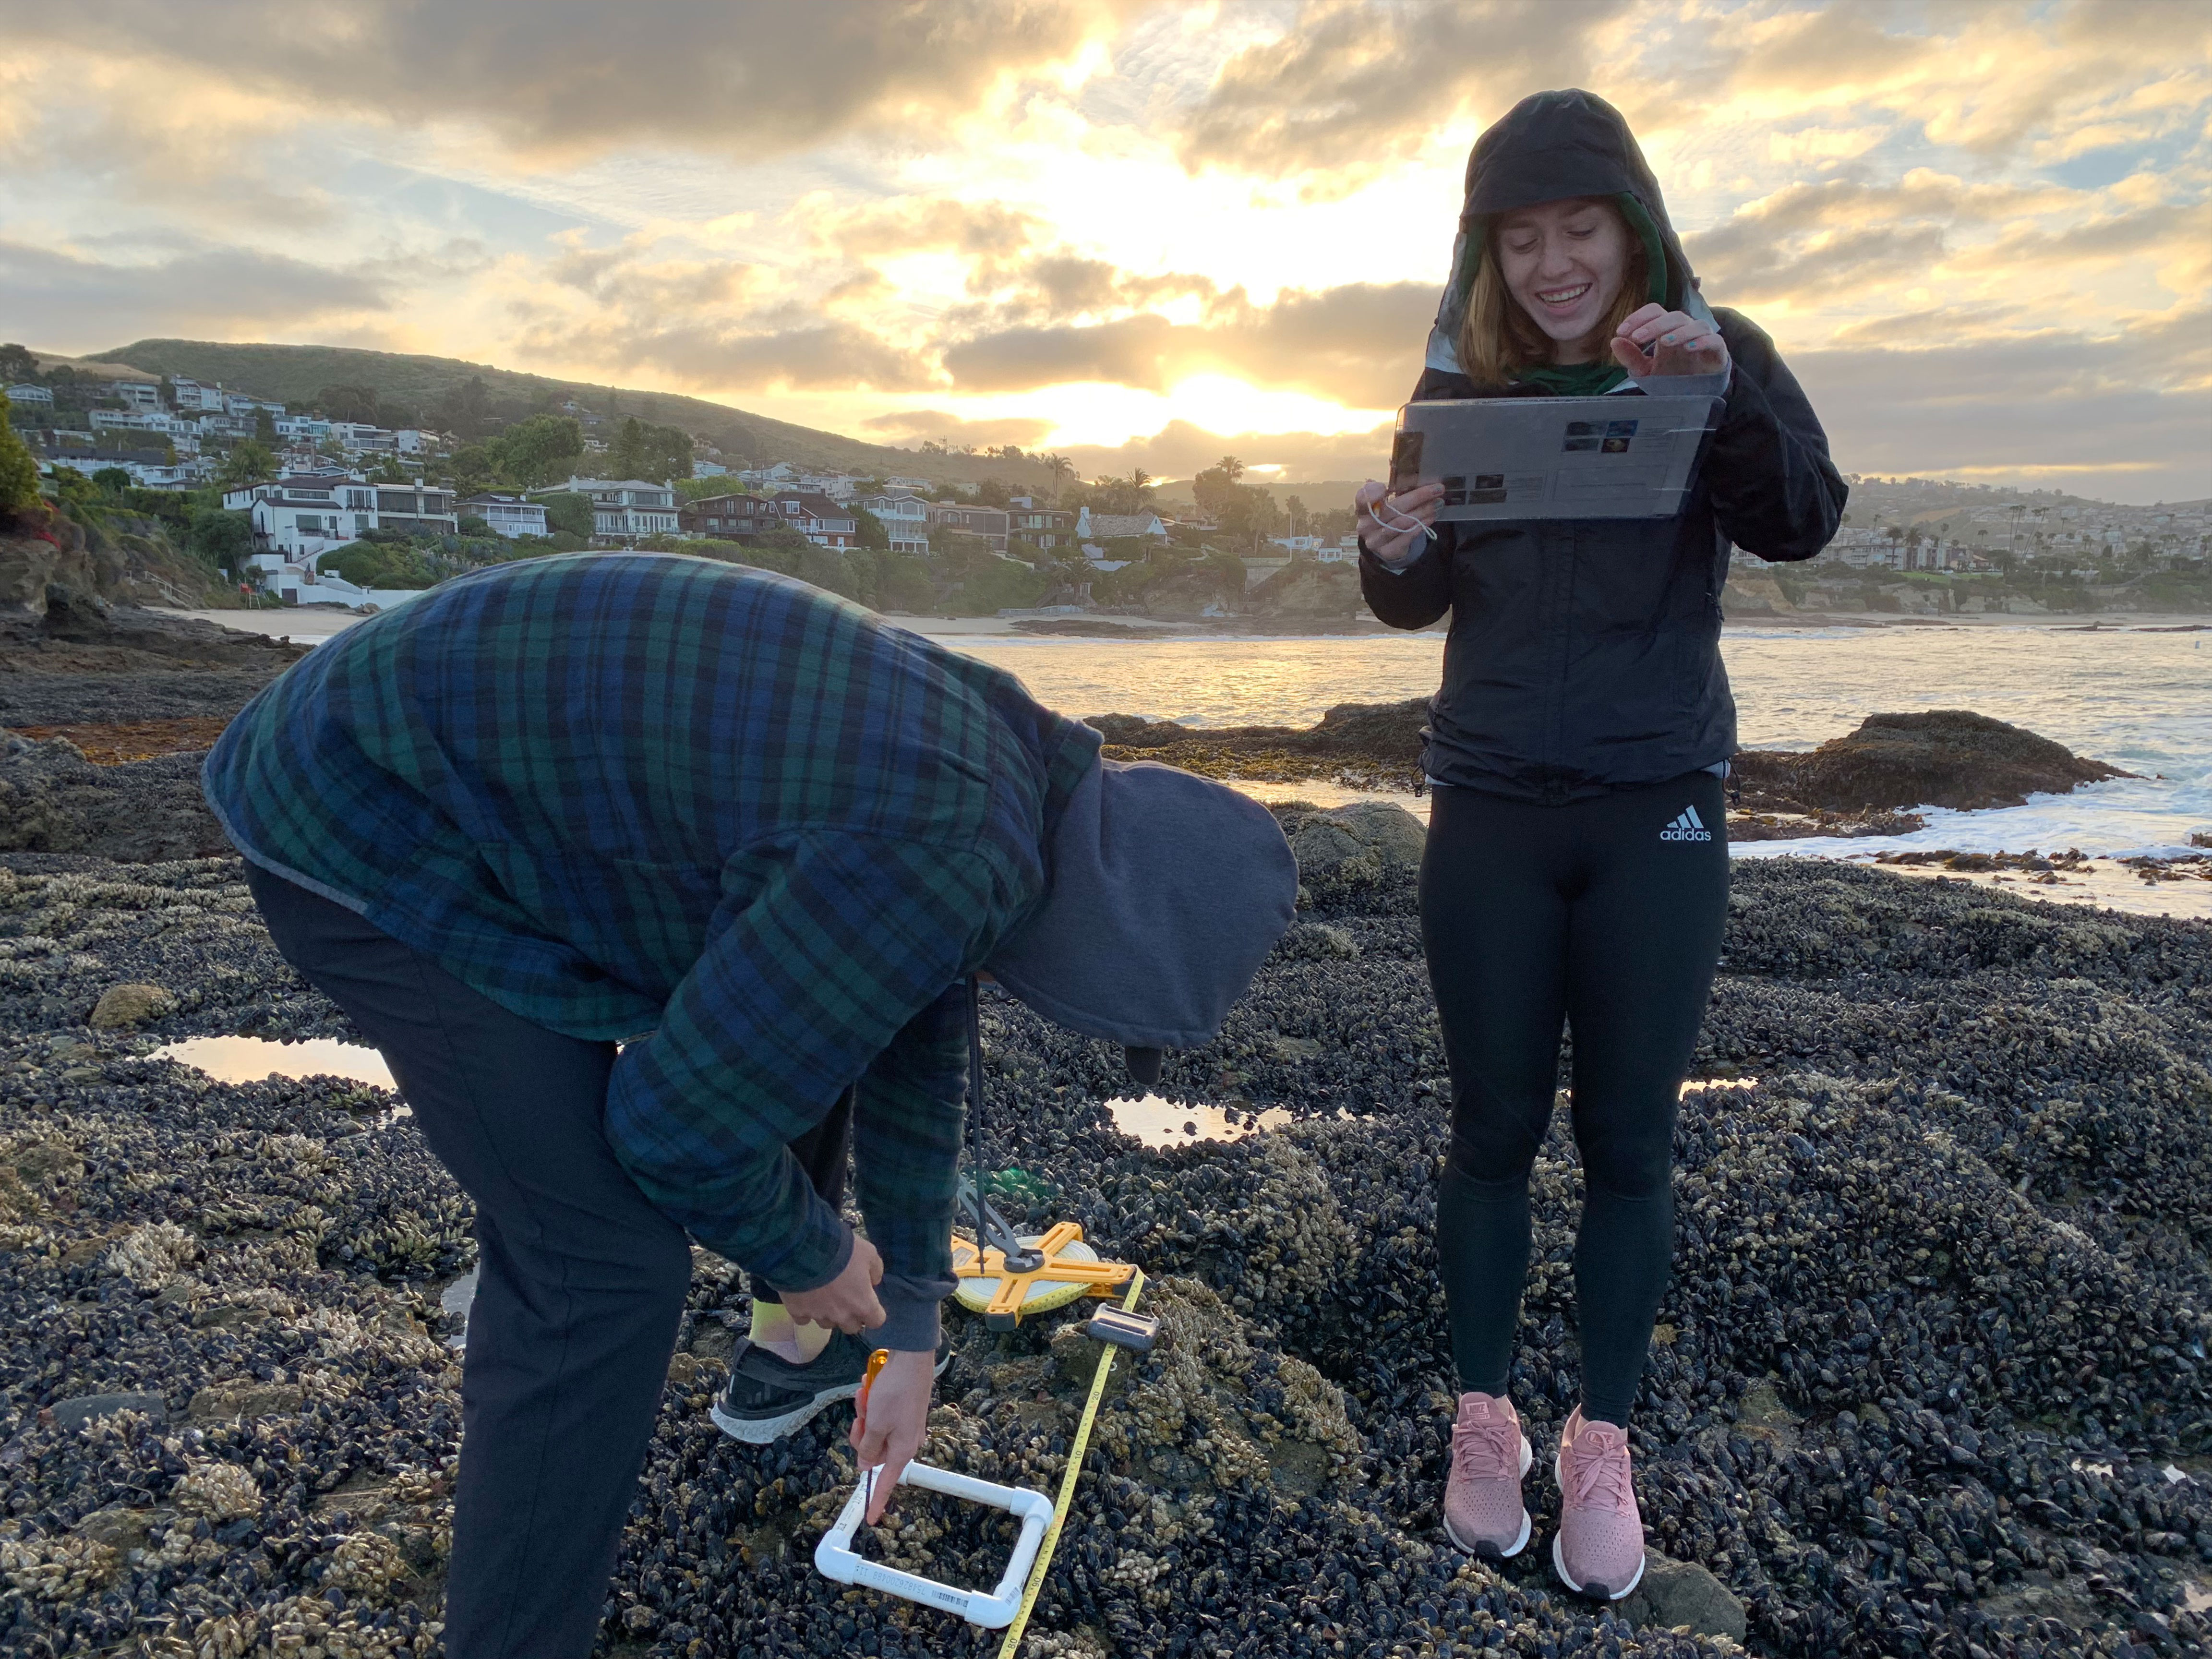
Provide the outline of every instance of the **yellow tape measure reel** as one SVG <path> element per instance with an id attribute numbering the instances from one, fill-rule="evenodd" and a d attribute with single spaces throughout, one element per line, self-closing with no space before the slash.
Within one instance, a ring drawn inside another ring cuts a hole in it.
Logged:
<path id="1" fill-rule="evenodd" d="M 971 975 L 965 985 L 969 1054 L 969 1131 L 971 1170 L 960 1182 L 958 1206 L 977 1236 L 973 1241 L 954 1235 L 951 1241 L 956 1299 L 968 1310 L 983 1315 L 988 1328 L 1011 1331 L 1022 1318 L 1065 1306 L 1087 1296 L 1109 1298 L 1130 1282 L 1136 1269 L 1130 1264 L 1105 1261 L 1085 1243 L 1079 1224 L 1060 1221 L 1040 1234 L 1017 1235 L 988 1200 L 985 1172 L 989 1164 L 983 1153 L 984 1066 L 977 980 Z"/>
<path id="2" fill-rule="evenodd" d="M 975 1243 L 956 1236 L 951 1242 L 957 1300 L 969 1311 L 982 1314 L 991 1329 L 1011 1329 L 1024 1317 L 1063 1307 L 1084 1297 L 1110 1297 L 1129 1282 L 1136 1269 L 1131 1264 L 1106 1261 L 1085 1241 L 1079 1224 L 1061 1221 L 1041 1235 L 1022 1235 L 1018 1243 L 1036 1252 L 1042 1261 L 1026 1271 L 1007 1273 L 1004 1251 L 994 1247 L 979 1250 Z"/>

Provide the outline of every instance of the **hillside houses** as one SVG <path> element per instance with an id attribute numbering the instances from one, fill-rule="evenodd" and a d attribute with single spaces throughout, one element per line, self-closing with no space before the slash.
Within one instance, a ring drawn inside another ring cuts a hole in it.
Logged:
<path id="1" fill-rule="evenodd" d="M 771 496 L 738 494 L 703 498 L 686 504 L 680 511 L 682 533 L 714 539 L 746 540 L 781 530 L 792 531 L 820 546 L 841 550 L 858 545 L 858 521 L 851 513 L 827 496 L 812 492 L 791 492 Z"/>
<path id="2" fill-rule="evenodd" d="M 1158 514 L 1150 512 L 1126 514 L 1098 513 L 1085 505 L 1078 515 L 1074 531 L 1079 541 L 1085 545 L 1126 538 L 1144 538 L 1164 542 L 1168 537 L 1165 523 Z"/>
<path id="3" fill-rule="evenodd" d="M 675 534 L 680 528 L 675 493 L 671 486 L 640 479 L 609 480 L 571 477 L 562 489 L 586 496 L 592 503 L 594 536 L 617 542 L 634 543 L 653 536 Z"/>
<path id="4" fill-rule="evenodd" d="M 1011 515 L 1008 509 L 948 501 L 929 503 L 926 511 L 931 529 L 961 532 L 981 537 L 995 554 L 1006 555 L 1011 528 Z"/>
<path id="5" fill-rule="evenodd" d="M 348 544 L 371 530 L 394 531 L 410 535 L 458 534 L 459 523 L 455 492 L 429 486 L 374 484 L 352 471 L 333 471 L 289 474 L 275 481 L 225 491 L 223 507 L 251 513 L 257 547 L 284 562 L 302 562 Z"/>
<path id="6" fill-rule="evenodd" d="M 1042 506 L 1031 496 L 1013 497 L 1008 504 L 1011 535 L 1037 550 L 1052 555 L 1073 552 L 1081 542 L 1079 528 L 1080 515 L 1079 512 Z"/>
<path id="7" fill-rule="evenodd" d="M 885 528 L 891 553 L 902 555 L 925 556 L 930 552 L 928 503 L 921 496 L 908 489 L 890 489 L 878 494 L 858 497 L 854 505 L 872 514 Z"/>
<path id="8" fill-rule="evenodd" d="M 491 532 L 507 539 L 547 537 L 550 531 L 546 506 L 516 494 L 484 493 L 466 497 L 457 503 L 460 514 L 482 518 Z"/>

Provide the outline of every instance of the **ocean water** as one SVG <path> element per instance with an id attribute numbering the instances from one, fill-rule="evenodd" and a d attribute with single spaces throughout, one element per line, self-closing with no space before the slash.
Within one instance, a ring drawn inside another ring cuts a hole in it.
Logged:
<path id="1" fill-rule="evenodd" d="M 2080 851 L 2099 859 L 2188 854 L 2191 833 L 2212 830 L 2212 633 L 2119 628 L 1905 626 L 1874 629 L 1729 630 L 1722 646 L 1739 704 L 1741 738 L 1748 746 L 1802 750 L 1852 730 L 1869 713 L 1966 708 L 2026 727 L 2140 776 L 2032 799 L 2022 806 L 1966 813 L 1928 808 L 1926 829 L 1909 836 L 1844 842 L 1826 838 L 1744 844 L 1740 854 L 1871 858 L 1883 850 Z M 1333 703 L 1395 701 L 1433 691 L 1439 679 L 1443 638 L 1425 634 L 1330 638 L 1197 638 L 1131 641 L 969 637 L 943 641 L 1017 672 L 1039 700 L 1077 715 L 1119 711 L 1200 726 L 1313 723 Z M 2169 884 L 2136 904 L 2127 872 L 2096 901 L 2178 914 L 2212 914 L 2212 883 Z M 1255 790 L 1264 796 L 1334 801 L 1347 792 L 1303 783 Z M 2025 886 L 2015 890 L 2063 898 L 2070 894 Z"/>

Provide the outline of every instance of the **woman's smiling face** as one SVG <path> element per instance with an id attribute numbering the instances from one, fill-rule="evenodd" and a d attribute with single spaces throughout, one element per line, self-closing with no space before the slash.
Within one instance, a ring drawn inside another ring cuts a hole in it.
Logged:
<path id="1" fill-rule="evenodd" d="M 1604 350 L 1607 342 L 1595 337 L 1612 312 L 1629 266 L 1631 232 L 1617 207 L 1601 198 L 1577 198 L 1542 203 L 1499 216 L 1492 242 L 1508 292 L 1558 347 L 1556 361 L 1564 363 L 1592 361 Z"/>

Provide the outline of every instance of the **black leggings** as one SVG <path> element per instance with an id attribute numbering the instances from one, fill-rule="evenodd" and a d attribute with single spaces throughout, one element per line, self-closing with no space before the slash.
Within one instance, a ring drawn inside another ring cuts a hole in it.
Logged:
<path id="1" fill-rule="evenodd" d="M 1534 805 L 1460 788 L 1437 789 L 1419 883 L 1423 935 L 1454 1087 L 1453 1140 L 1438 1193 L 1438 1238 L 1456 1367 L 1463 1390 L 1505 1395 L 1531 1240 L 1528 1183 L 1553 1105 L 1563 1025 L 1573 1030 L 1572 1121 L 1586 1188 L 1574 1262 L 1586 1418 L 1625 1425 L 1639 1384 L 1672 1252 L 1671 1142 L 1677 1103 L 1717 966 L 1727 909 L 1728 866 L 1722 780 L 1703 772 L 1563 805 Z"/>

